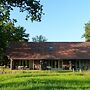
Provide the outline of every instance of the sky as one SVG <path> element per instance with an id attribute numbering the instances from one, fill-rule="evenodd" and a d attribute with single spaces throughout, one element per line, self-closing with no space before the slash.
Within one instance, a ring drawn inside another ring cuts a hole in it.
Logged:
<path id="1" fill-rule="evenodd" d="M 84 29 L 85 23 L 88 23 L 86 22 L 90 21 L 90 0 L 41 0 L 41 4 L 43 5 L 43 12 L 46 14 L 42 16 L 42 21 L 40 22 L 33 22 L 33 24 L 30 20 L 26 21 L 25 18 L 26 12 L 24 13 L 20 13 L 18 9 L 13 9 L 15 10 L 11 12 L 11 18 L 13 18 L 17 19 L 18 23 L 17 21 L 16 26 L 22 26 L 26 29 L 26 33 L 29 33 L 30 35 L 29 39 L 31 39 L 28 41 L 32 41 L 32 37 L 39 35 L 42 35 L 46 37 L 48 42 L 82 42 L 86 40 L 81 36 L 84 34 L 85 27 Z"/>

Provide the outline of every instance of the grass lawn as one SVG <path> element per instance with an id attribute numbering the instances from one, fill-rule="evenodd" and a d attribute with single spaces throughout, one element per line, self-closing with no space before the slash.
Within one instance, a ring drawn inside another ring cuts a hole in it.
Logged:
<path id="1" fill-rule="evenodd" d="M 37 71 L 27 70 L 29 71 L 25 70 L 27 71 L 23 70 L 16 70 L 18 71 L 12 70 L 13 71 L 8 70 L 4 70 L 2 75 L 2 73 L 0 75 L 0 90 L 90 90 L 90 71 L 81 72 L 77 72 L 63 71 Z M 0 71 L 1 72 L 3 71 Z"/>

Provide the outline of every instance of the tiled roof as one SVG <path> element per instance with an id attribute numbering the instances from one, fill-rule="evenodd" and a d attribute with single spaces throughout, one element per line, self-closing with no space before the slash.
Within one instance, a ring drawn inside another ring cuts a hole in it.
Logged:
<path id="1" fill-rule="evenodd" d="M 15 59 L 90 59 L 90 42 L 40 42 L 42 43 L 34 42 L 30 42 L 26 43 L 22 42 L 23 43 L 11 43 L 8 48 L 7 50 L 7 54 L 10 58 Z"/>

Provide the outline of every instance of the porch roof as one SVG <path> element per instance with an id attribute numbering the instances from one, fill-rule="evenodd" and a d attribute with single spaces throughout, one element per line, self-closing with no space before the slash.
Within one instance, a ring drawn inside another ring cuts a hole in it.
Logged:
<path id="1" fill-rule="evenodd" d="M 27 59 L 25 60 L 30 59 L 37 59 L 35 60 L 42 59 L 90 59 L 90 42 L 39 42 L 41 43 L 37 42 L 19 42 L 21 43 L 13 42 L 15 43 L 11 43 L 8 48 L 6 52 L 9 57 L 13 59 Z"/>

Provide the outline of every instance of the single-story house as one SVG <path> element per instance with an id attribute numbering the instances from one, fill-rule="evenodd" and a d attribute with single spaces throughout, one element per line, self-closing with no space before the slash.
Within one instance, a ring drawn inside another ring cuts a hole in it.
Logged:
<path id="1" fill-rule="evenodd" d="M 90 69 L 90 42 L 15 42 L 10 44 L 7 50 L 7 56 L 10 61 L 10 68 L 13 69 L 31 69 L 40 70 L 45 69 L 43 70 L 48 69 L 70 69 L 68 70 L 75 69 L 86 69 L 84 70 Z"/>

